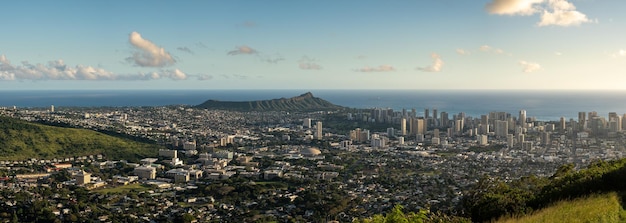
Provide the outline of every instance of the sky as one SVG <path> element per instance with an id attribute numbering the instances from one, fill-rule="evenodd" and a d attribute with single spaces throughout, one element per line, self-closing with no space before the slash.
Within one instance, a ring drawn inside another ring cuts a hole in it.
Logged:
<path id="1" fill-rule="evenodd" d="M 141 89 L 461 89 L 509 89 L 578 90 L 609 89 L 626 90 L 626 0 L 404 0 L 384 1 L 355 0 L 283 1 L 149 1 L 145 0 L 131 1 L 35 1 L 3 1 L 0 22 L 0 90 Z"/>

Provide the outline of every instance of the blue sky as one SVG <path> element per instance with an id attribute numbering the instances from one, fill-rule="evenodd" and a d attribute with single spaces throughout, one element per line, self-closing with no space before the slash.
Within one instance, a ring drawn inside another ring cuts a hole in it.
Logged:
<path id="1" fill-rule="evenodd" d="M 112 1 L 19 1 L 3 3 L 0 40 L 0 89 L 626 89 L 626 0 L 494 0 L 472 1 L 454 0 L 416 1 Z"/>

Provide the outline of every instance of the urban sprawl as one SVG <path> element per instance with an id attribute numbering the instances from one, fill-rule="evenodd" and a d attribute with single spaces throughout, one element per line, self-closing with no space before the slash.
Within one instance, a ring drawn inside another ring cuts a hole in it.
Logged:
<path id="1" fill-rule="evenodd" d="M 606 117 L 595 112 L 580 112 L 577 118 L 538 122 L 523 110 L 516 114 L 493 112 L 476 117 L 425 109 L 420 118 L 415 109 L 398 111 L 382 108 L 308 112 L 242 112 L 200 109 L 187 106 L 133 107 L 51 108 L 25 108 L 5 107 L 0 109 L 0 115 L 31 121 L 61 124 L 78 128 L 110 131 L 150 140 L 164 147 L 152 157 L 143 157 L 135 161 L 110 159 L 100 154 L 43 160 L 37 159 L 0 161 L 0 167 L 7 176 L 0 181 L 0 209 L 13 210 L 22 199 L 50 204 L 47 214 L 58 219 L 89 219 L 96 222 L 115 222 L 121 218 L 141 222 L 158 222 L 187 217 L 199 222 L 213 221 L 242 222 L 267 220 L 288 221 L 337 221 L 346 222 L 384 212 L 399 203 L 409 210 L 426 209 L 458 214 L 463 193 L 484 176 L 495 177 L 508 181 L 529 175 L 550 176 L 562 165 L 572 163 L 581 168 L 596 160 L 612 160 L 624 157 L 626 139 L 621 127 L 626 127 L 626 114 L 609 113 Z"/>

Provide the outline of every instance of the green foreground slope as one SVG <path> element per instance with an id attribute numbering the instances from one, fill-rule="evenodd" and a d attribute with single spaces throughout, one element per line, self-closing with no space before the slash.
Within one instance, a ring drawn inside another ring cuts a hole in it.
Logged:
<path id="1" fill-rule="evenodd" d="M 510 182 L 506 182 L 498 178 L 484 177 L 470 190 L 465 195 L 463 201 L 464 208 L 475 222 L 486 222 L 506 216 L 524 216 L 565 201 L 588 197 L 596 194 L 619 193 L 623 205 L 625 203 L 624 196 L 626 192 L 626 159 L 609 161 L 596 160 L 584 168 L 577 170 L 573 164 L 564 165 L 557 169 L 553 176 L 547 177 L 528 176 Z"/>
<path id="2" fill-rule="evenodd" d="M 601 194 L 595 194 L 587 197 L 566 201 L 559 202 L 549 207 L 539 210 L 532 214 L 516 218 L 505 218 L 497 221 L 501 223 L 525 223 L 548 222 L 604 222 L 608 223 L 617 222 L 625 222 L 624 215 L 624 210 L 620 204 L 620 199 L 616 192 Z"/>
<path id="3" fill-rule="evenodd" d="M 91 130 L 56 127 L 33 123 L 7 117 L 0 117 L 0 160 L 23 160 L 31 158 L 44 159 L 70 157 L 78 156 L 102 154 L 111 159 L 119 159 L 136 160 L 137 158 L 157 155 L 160 146 L 152 144 L 138 142 L 127 139 L 119 138 L 111 136 Z"/>

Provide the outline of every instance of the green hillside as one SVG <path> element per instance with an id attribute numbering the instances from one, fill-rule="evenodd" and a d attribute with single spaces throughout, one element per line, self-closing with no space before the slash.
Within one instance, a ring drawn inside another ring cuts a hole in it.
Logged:
<path id="1" fill-rule="evenodd" d="M 522 216 L 531 214 L 564 201 L 593 196 L 597 194 L 603 194 L 616 193 L 620 195 L 621 204 L 626 203 L 623 196 L 626 192 L 626 159 L 610 161 L 595 161 L 585 168 L 576 171 L 574 164 L 563 165 L 550 177 L 541 177 L 529 176 L 510 182 L 506 182 L 500 179 L 487 177 L 482 178 L 474 187 L 465 194 L 463 201 L 464 210 L 471 216 L 473 221 L 484 222 L 502 218 L 504 216 Z M 579 216 L 579 218 L 587 217 L 594 218 L 592 212 L 588 212 L 588 214 Z M 595 208 L 594 205 L 582 208 Z"/>
<path id="2" fill-rule="evenodd" d="M 505 223 L 525 223 L 548 222 L 604 222 L 608 223 L 617 222 L 625 222 L 624 216 L 625 211 L 620 204 L 620 199 L 616 192 L 603 194 L 595 194 L 590 196 L 567 201 L 561 201 L 551 206 L 537 211 L 531 214 L 517 218 L 507 218 L 501 219 L 496 222 Z"/>
<path id="3" fill-rule="evenodd" d="M 0 117 L 0 160 L 23 160 L 31 158 L 43 159 L 69 157 L 88 155 L 102 154 L 111 159 L 119 159 L 136 160 L 137 158 L 149 156 L 156 156 L 160 147 L 161 146 L 138 142 L 127 139 L 119 138 L 111 136 L 91 130 L 56 127 L 32 123 L 7 117 Z"/>

